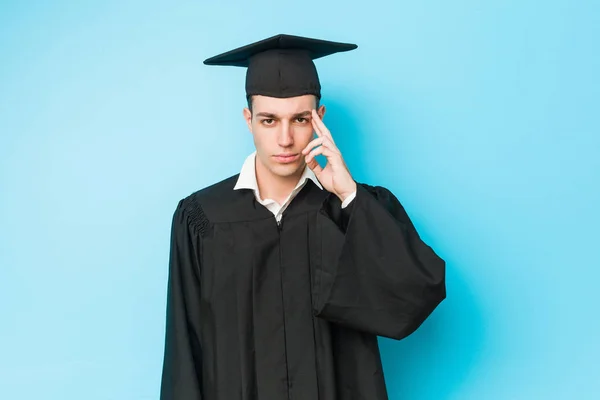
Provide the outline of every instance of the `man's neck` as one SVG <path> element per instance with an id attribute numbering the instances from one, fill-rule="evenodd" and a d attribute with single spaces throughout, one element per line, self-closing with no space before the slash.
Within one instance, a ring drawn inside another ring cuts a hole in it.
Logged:
<path id="1" fill-rule="evenodd" d="M 284 202 L 297 185 L 300 178 L 302 176 L 303 170 L 301 169 L 293 175 L 285 177 L 279 176 L 274 174 L 262 165 L 258 159 L 255 166 L 256 177 L 261 199 L 271 199 L 280 204 Z"/>

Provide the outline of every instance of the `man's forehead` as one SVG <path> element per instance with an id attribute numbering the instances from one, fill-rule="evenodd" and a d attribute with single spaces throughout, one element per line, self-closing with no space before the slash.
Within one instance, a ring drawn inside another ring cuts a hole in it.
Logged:
<path id="1" fill-rule="evenodd" d="M 252 106 L 254 111 L 258 113 L 263 112 L 277 114 L 279 115 L 294 114 L 306 111 L 309 111 L 315 107 L 316 103 L 316 97 L 313 95 L 308 95 L 286 98 L 278 98 L 258 95 L 253 97 Z"/>

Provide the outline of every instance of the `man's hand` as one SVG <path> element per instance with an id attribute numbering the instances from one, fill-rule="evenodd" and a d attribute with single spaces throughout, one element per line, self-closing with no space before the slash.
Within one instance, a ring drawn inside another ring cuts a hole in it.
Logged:
<path id="1" fill-rule="evenodd" d="M 315 174 L 317 178 L 324 188 L 338 197 L 342 202 L 349 196 L 357 190 L 356 183 L 352 177 L 347 167 L 339 150 L 335 144 L 329 131 L 324 124 L 315 110 L 312 110 L 312 116 L 311 120 L 314 130 L 318 137 L 309 143 L 302 153 L 308 166 Z M 319 164 L 314 157 L 319 154 L 323 154 L 328 161 L 323 169 Z"/>

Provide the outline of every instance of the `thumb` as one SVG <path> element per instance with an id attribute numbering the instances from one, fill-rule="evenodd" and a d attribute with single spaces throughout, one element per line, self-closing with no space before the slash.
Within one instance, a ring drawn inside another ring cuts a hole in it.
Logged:
<path id="1" fill-rule="evenodd" d="M 307 165 L 316 175 L 319 175 L 321 173 L 322 169 L 322 168 L 316 160 L 314 157 Z"/>

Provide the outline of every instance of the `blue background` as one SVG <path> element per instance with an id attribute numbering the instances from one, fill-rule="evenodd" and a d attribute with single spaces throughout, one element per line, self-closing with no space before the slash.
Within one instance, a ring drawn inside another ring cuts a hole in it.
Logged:
<path id="1" fill-rule="evenodd" d="M 387 186 L 400 198 L 424 239 L 447 261 L 448 298 L 416 333 L 403 341 L 380 340 L 390 399 L 600 399 L 600 321 L 598 308 L 600 197 L 600 50 L 600 5 L 591 1 L 377 1 L 357 2 L 109 1 L 5 1 L 0 2 L 0 399 L 120 400 L 157 399 L 163 350 L 164 316 L 170 219 L 178 200 L 195 190 L 236 173 L 254 145 L 242 119 L 244 69 L 202 66 L 208 56 L 281 32 L 358 43 L 360 49 L 317 61 L 327 113 L 325 120 L 357 180 Z"/>

